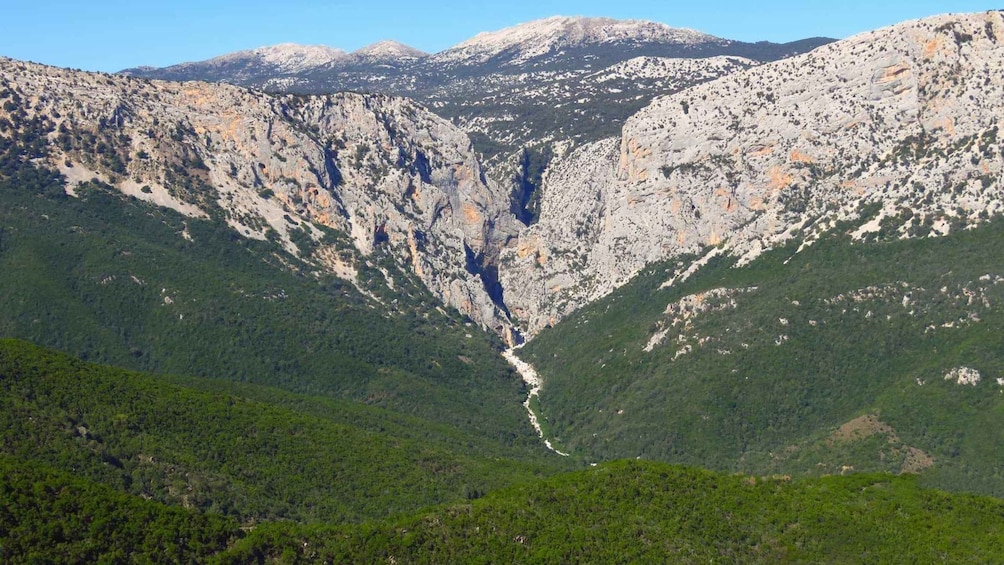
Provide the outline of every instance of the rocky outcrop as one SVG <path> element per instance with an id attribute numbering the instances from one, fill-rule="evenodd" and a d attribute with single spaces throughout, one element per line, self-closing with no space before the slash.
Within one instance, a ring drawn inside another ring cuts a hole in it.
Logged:
<path id="1" fill-rule="evenodd" d="M 764 249 L 797 237 L 810 243 L 817 234 L 859 214 L 861 203 L 878 203 L 879 216 L 853 234 L 859 238 L 880 230 L 898 237 L 943 233 L 1001 212 L 1002 147 L 997 126 L 1004 115 L 1004 18 L 999 11 L 982 14 L 934 17 L 872 32 L 814 50 L 808 54 L 733 74 L 657 100 L 627 121 L 621 137 L 587 145 L 553 165 L 545 176 L 539 223 L 525 230 L 502 257 L 502 276 L 509 308 L 531 334 L 624 283 L 649 262 L 690 253 L 704 254 L 710 245 L 748 262 Z"/>
<path id="2" fill-rule="evenodd" d="M 492 300 L 494 261 L 515 230 L 506 196 L 484 176 L 466 134 L 411 101 L 379 95 L 340 94 L 316 97 L 272 96 L 225 85 L 162 82 L 71 71 L 0 59 L 0 118 L 41 118 L 50 124 L 48 162 L 67 176 L 69 193 L 82 182 L 97 178 L 132 196 L 176 209 L 184 214 L 217 218 L 248 238 L 272 238 L 320 268 L 352 279 L 356 264 L 376 252 L 389 254 L 405 269 L 414 273 L 434 294 L 488 328 L 504 333 L 508 325 L 505 313 Z"/>

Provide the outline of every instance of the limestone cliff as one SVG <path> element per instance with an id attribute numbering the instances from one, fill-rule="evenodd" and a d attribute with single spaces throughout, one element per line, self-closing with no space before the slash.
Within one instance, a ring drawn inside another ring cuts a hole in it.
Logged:
<path id="1" fill-rule="evenodd" d="M 687 253 L 704 253 L 710 245 L 748 261 L 767 248 L 796 237 L 810 243 L 815 235 L 834 227 L 837 220 L 855 218 L 862 203 L 879 203 L 881 212 L 854 235 L 882 229 L 903 237 L 943 233 L 1001 212 L 1002 148 L 997 127 L 1004 113 L 1004 21 L 1000 11 L 981 14 L 939 16 L 866 33 L 791 59 L 756 67 L 658 99 L 627 121 L 621 137 L 587 145 L 553 165 L 545 177 L 539 224 L 526 229 L 502 256 L 502 279 L 509 308 L 531 334 L 627 281 L 647 263 Z"/>
<path id="2" fill-rule="evenodd" d="M 486 180 L 466 134 L 411 101 L 379 95 L 340 94 L 314 97 L 272 96 L 227 85 L 165 82 L 69 71 L 0 58 L 0 87 L 4 100 L 0 118 L 39 118 L 49 124 L 49 165 L 64 172 L 70 194 L 82 182 L 97 178 L 132 196 L 176 209 L 185 214 L 218 218 L 246 237 L 277 239 L 292 253 L 301 254 L 304 240 L 317 250 L 304 258 L 321 268 L 353 280 L 358 263 L 377 251 L 388 254 L 420 278 L 433 293 L 486 327 L 503 333 L 508 325 L 505 313 L 492 301 L 493 280 L 489 280 L 500 248 L 515 231 L 507 196 Z M 328 228 L 349 234 L 354 250 L 332 244 Z"/>

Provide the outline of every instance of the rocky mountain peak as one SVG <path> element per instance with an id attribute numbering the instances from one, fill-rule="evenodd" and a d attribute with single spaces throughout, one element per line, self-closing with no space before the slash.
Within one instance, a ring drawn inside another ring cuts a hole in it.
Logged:
<path id="1" fill-rule="evenodd" d="M 282 77 L 311 72 L 339 61 L 345 60 L 350 56 L 343 50 L 322 45 L 304 45 L 292 43 L 285 43 L 225 54 L 208 60 L 182 63 L 160 69 L 153 69 L 149 67 L 137 67 L 123 70 L 118 74 L 140 77 L 179 81 L 196 80 L 244 85 L 255 80 L 259 77 Z"/>
<path id="2" fill-rule="evenodd" d="M 156 69 L 146 66 L 137 67 L 123 70 L 120 74 L 133 76 L 148 77 L 152 74 L 159 78 L 170 80 L 208 80 L 240 84 L 252 77 L 262 75 L 287 75 L 311 71 L 347 57 L 347 53 L 343 50 L 321 45 L 303 45 L 292 43 L 284 43 L 225 54 L 208 60 L 182 63 L 161 69 Z"/>
<path id="3" fill-rule="evenodd" d="M 390 40 L 384 40 L 364 47 L 352 53 L 355 56 L 365 58 L 371 61 L 382 61 L 387 60 L 396 61 L 412 59 L 418 59 L 427 56 L 427 53 L 396 41 Z"/>
<path id="4" fill-rule="evenodd" d="M 556 49 L 629 42 L 692 45 L 723 41 L 715 37 L 691 29 L 675 28 L 659 23 L 640 20 L 620 20 L 605 18 L 555 16 L 522 24 L 492 32 L 484 32 L 436 56 L 446 60 L 477 59 L 487 60 L 492 57 L 511 50 L 519 50 L 521 54 L 517 61 L 523 61 L 544 55 Z"/>
<path id="5" fill-rule="evenodd" d="M 284 72 L 296 72 L 311 68 L 318 67 L 344 57 L 347 54 L 343 50 L 322 45 L 303 45 L 292 43 L 285 43 L 276 45 L 260 47 L 256 49 L 229 54 L 213 60 L 223 62 L 244 59 L 249 59 L 262 64 L 270 65 Z"/>

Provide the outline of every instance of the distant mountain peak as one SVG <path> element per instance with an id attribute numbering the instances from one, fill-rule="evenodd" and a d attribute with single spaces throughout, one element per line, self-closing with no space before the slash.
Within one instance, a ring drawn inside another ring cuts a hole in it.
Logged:
<path id="1" fill-rule="evenodd" d="M 440 54 L 445 59 L 487 58 L 509 50 L 518 49 L 524 53 L 519 59 L 526 60 L 545 54 L 557 48 L 621 43 L 627 42 L 693 45 L 725 41 L 719 38 L 691 29 L 673 27 L 660 23 L 642 20 L 620 20 L 608 18 L 554 16 L 528 22 L 496 31 L 480 33 Z"/>
<path id="2" fill-rule="evenodd" d="M 322 45 L 302 45 L 294 43 L 284 43 L 276 45 L 260 47 L 252 50 L 239 52 L 224 56 L 219 59 L 257 58 L 259 62 L 279 67 L 287 71 L 295 71 L 322 65 L 345 56 L 345 51 Z"/>
<path id="3" fill-rule="evenodd" d="M 691 44 L 717 40 L 718 38 L 692 29 L 676 28 L 657 22 L 642 20 L 620 20 L 608 18 L 573 16 L 554 16 L 528 22 L 493 32 L 483 32 L 456 47 L 465 47 L 489 44 L 523 42 L 531 39 L 548 38 L 565 38 L 570 44 L 593 43 L 603 43 L 624 40 L 641 40 Z"/>
<path id="4" fill-rule="evenodd" d="M 353 55 L 377 60 L 392 59 L 396 60 L 403 59 L 415 59 L 427 56 L 427 53 L 396 41 L 390 40 L 384 40 L 372 44 L 362 48 L 352 53 Z"/>
<path id="5" fill-rule="evenodd" d="M 571 44 L 596 43 L 604 43 L 622 40 L 639 40 L 681 43 L 696 43 L 716 40 L 717 38 L 691 29 L 675 28 L 656 22 L 640 20 L 618 20 L 610 18 L 600 18 L 555 16 L 522 24 L 492 32 L 483 32 L 456 47 L 504 43 L 523 42 L 534 39 L 554 39 L 563 38 Z"/>

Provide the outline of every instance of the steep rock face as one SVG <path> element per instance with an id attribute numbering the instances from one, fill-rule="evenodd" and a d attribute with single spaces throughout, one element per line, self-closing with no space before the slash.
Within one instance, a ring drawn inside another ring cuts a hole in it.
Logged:
<path id="1" fill-rule="evenodd" d="M 539 224 L 521 232 L 518 242 L 502 255 L 502 276 L 510 309 L 531 334 L 627 281 L 648 262 L 688 253 L 704 253 L 708 245 L 748 260 L 769 246 L 800 236 L 810 244 L 814 235 L 833 227 L 837 220 L 855 218 L 862 202 L 879 203 L 879 216 L 861 228 L 858 237 L 881 230 L 904 236 L 943 233 L 1001 212 L 1002 154 L 997 125 L 1004 114 L 1004 18 L 999 11 L 982 14 L 936 17 L 871 32 L 818 49 L 808 54 L 748 70 L 659 99 L 627 121 L 621 137 L 585 146 L 551 167 L 546 176 Z"/>
<path id="2" fill-rule="evenodd" d="M 495 185 L 487 183 L 466 134 L 408 100 L 378 95 L 341 94 L 321 97 L 270 96 L 224 85 L 157 82 L 70 71 L 0 59 L 0 84 L 3 101 L 0 117 L 16 125 L 37 117 L 48 125 L 49 165 L 62 170 L 70 193 L 81 183 L 96 178 L 138 198 L 169 206 L 189 215 L 216 217 L 247 237 L 276 239 L 322 268 L 353 280 L 359 263 L 376 250 L 385 251 L 424 282 L 433 293 L 486 327 L 504 332 L 507 317 L 492 301 L 489 276 L 499 249 L 514 231 L 507 201 Z"/>

